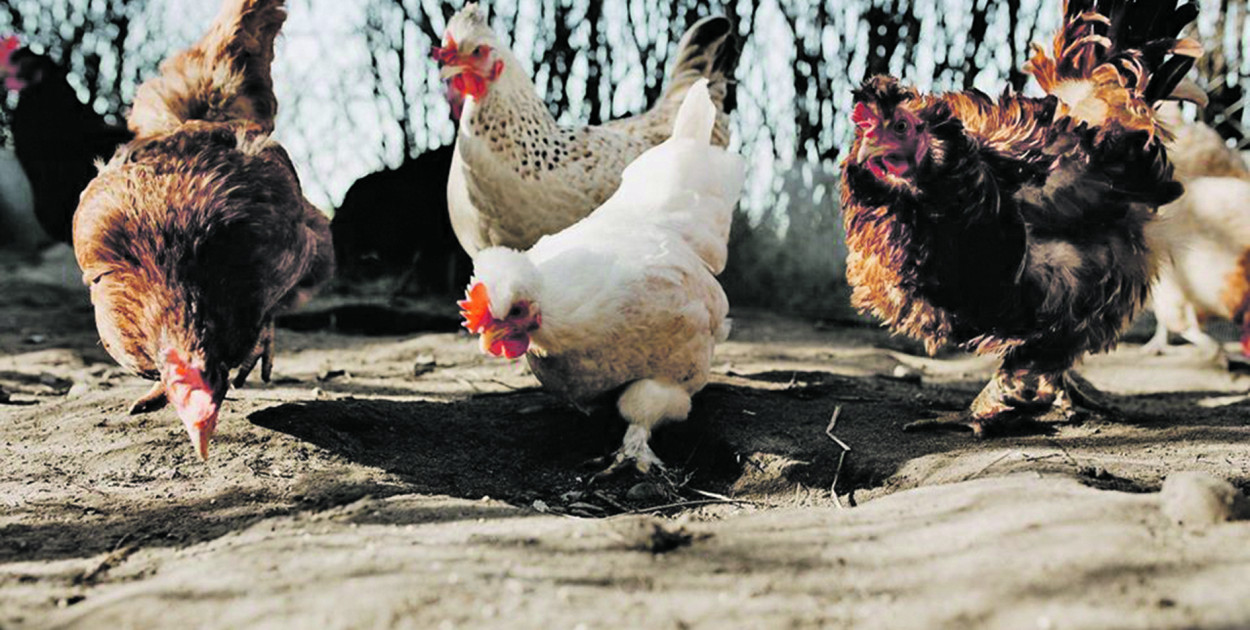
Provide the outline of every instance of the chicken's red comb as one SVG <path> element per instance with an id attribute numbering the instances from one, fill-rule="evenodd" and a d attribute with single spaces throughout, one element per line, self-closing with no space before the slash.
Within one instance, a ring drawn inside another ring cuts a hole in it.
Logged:
<path id="1" fill-rule="evenodd" d="M 859 127 L 866 129 L 872 127 L 876 122 L 876 117 L 865 103 L 857 103 L 854 108 L 851 117 L 852 122 Z"/>
<path id="2" fill-rule="evenodd" d="M 432 46 L 430 52 L 431 57 L 440 63 L 447 64 L 455 63 L 458 58 L 458 51 L 457 44 L 449 34 L 447 37 L 447 45 L 443 47 L 436 46 Z"/>
<path id="3" fill-rule="evenodd" d="M 462 325 L 472 333 L 479 334 L 494 320 L 489 309 L 489 300 L 487 287 L 482 282 L 475 282 L 466 293 L 466 299 L 456 302 L 461 309 L 460 314 L 464 319 Z"/>
<path id="4" fill-rule="evenodd" d="M 9 65 L 11 56 L 21 45 L 20 41 L 17 36 L 11 35 L 0 40 L 0 65 Z"/>

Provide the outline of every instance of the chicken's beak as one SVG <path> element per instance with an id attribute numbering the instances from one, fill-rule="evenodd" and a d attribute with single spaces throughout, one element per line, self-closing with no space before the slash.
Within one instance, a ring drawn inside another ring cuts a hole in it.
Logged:
<path id="1" fill-rule="evenodd" d="M 216 429 L 221 402 L 225 396 L 227 385 L 223 379 L 206 377 L 202 369 L 188 364 L 174 351 L 168 351 L 168 360 L 177 364 L 168 366 L 161 374 L 168 403 L 173 407 L 184 426 L 196 452 L 202 460 L 207 460 L 209 443 Z"/>
<path id="2" fill-rule="evenodd" d="M 527 333 L 505 324 L 490 326 L 483 330 L 480 343 L 482 352 L 488 354 L 509 359 L 513 359 L 523 356 L 530 346 L 530 340 Z"/>
<path id="3" fill-rule="evenodd" d="M 182 397 L 174 400 L 176 411 L 186 430 L 198 455 L 202 460 L 207 461 L 208 457 L 210 440 L 215 432 L 220 407 L 219 402 L 214 400 L 211 393 L 200 390 L 193 390 Z"/>
<path id="4" fill-rule="evenodd" d="M 888 174 L 897 177 L 905 177 L 912 168 L 906 159 L 900 156 L 898 147 L 892 145 L 888 142 L 880 143 L 866 137 L 861 140 L 860 147 L 856 156 L 857 164 L 864 166 L 878 177 L 883 177 Z"/>
<path id="5" fill-rule="evenodd" d="M 464 70 L 464 66 L 453 64 L 448 64 L 440 66 L 440 79 L 445 80 L 449 79 L 463 72 Z"/>
<path id="6" fill-rule="evenodd" d="M 192 444 L 202 461 L 207 461 L 209 454 L 209 444 L 212 436 L 215 432 L 216 418 L 215 412 L 211 419 L 203 423 L 188 422 L 184 420 L 184 425 L 192 442 Z"/>
<path id="7" fill-rule="evenodd" d="M 506 326 L 500 325 L 493 325 L 485 328 L 480 335 L 480 348 L 483 353 L 498 355 L 498 353 L 491 350 L 499 347 L 499 342 L 503 339 L 507 337 L 510 331 Z"/>
<path id="8" fill-rule="evenodd" d="M 858 164 L 864 164 L 870 159 L 883 154 L 882 149 L 873 142 L 865 138 L 861 140 L 859 150 L 856 156 L 856 160 Z"/>

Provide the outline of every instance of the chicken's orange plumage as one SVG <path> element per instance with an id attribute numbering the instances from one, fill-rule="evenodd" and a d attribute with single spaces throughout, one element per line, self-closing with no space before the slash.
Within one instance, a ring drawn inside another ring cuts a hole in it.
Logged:
<path id="1" fill-rule="evenodd" d="M 947 342 L 1004 358 L 1000 371 L 959 421 L 980 432 L 989 421 L 1008 414 L 1070 414 L 1076 389 L 1069 370 L 1083 354 L 1111 349 L 1121 330 L 1144 303 L 1156 266 L 1146 230 L 1158 207 L 1180 196 L 1183 187 L 1173 180 L 1153 111 L 1155 101 L 1183 94 L 1178 88 L 1197 51 L 1197 44 L 1175 36 L 1197 13 L 1190 4 L 1177 8 L 1174 0 L 1073 0 L 1066 5 L 1066 25 L 1056 37 L 1054 59 L 1039 51 L 1027 66 L 1050 96 L 1030 99 L 1008 92 L 995 100 L 978 91 L 925 96 L 889 77 L 872 77 L 855 94 L 856 139 L 844 163 L 841 192 L 849 252 L 847 273 L 856 307 L 883 319 L 892 329 L 923 340 L 931 352 Z"/>

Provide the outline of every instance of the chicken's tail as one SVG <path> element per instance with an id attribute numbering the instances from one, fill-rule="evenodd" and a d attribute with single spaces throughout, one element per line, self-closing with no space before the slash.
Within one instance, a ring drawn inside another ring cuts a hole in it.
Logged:
<path id="1" fill-rule="evenodd" d="M 670 139 L 640 155 L 623 173 L 621 186 L 608 204 L 630 214 L 632 220 L 655 222 L 680 233 L 682 238 L 714 273 L 719 273 L 727 262 L 727 242 L 734 209 L 742 190 L 745 170 L 742 158 L 714 144 L 714 129 L 719 112 L 710 93 L 708 79 L 700 79 L 691 85 L 675 116 Z"/>
<path id="2" fill-rule="evenodd" d="M 732 36 L 732 23 L 723 16 L 709 16 L 700 20 L 688 29 L 678 44 L 677 55 L 672 67 L 663 98 L 674 103 L 682 103 L 688 89 L 702 78 L 708 79 L 713 99 L 718 107 L 723 107 L 728 81 L 731 77 L 738 58 L 738 50 Z"/>
<path id="3" fill-rule="evenodd" d="M 1185 76 L 1202 52 L 1201 44 L 1191 38 L 1178 39 L 1179 32 L 1197 18 L 1198 8 L 1193 2 L 1177 6 L 1178 0 L 1066 0 L 1064 26 L 1054 37 L 1053 58 L 1040 46 L 1035 45 L 1033 55 L 1025 66 L 1046 92 L 1056 96 L 1072 109 L 1074 118 L 1097 126 L 1112 119 L 1128 130 L 1157 131 L 1153 105 L 1164 100 L 1188 100 L 1205 104 L 1206 94 Z"/>
<path id="4" fill-rule="evenodd" d="M 676 114 L 671 137 L 689 139 L 702 144 L 707 144 L 711 142 L 718 112 L 710 93 L 709 81 L 704 78 L 695 82 L 689 89 Z"/>
<path id="5" fill-rule="evenodd" d="M 218 121 L 245 120 L 258 124 L 267 131 L 272 130 L 277 107 L 270 71 L 274 55 L 274 42 L 286 18 L 283 0 L 225 0 L 220 13 L 199 42 L 164 62 L 159 75 L 143 84 L 138 90 L 128 124 L 139 138 L 167 132 L 190 120 Z"/>
<path id="6" fill-rule="evenodd" d="M 701 79 L 707 79 L 710 97 L 720 113 L 715 130 L 714 142 L 722 147 L 728 144 L 727 118 L 724 114 L 725 102 L 739 52 L 732 33 L 732 23 L 724 16 L 712 16 L 701 19 L 689 28 L 679 42 L 675 60 L 670 70 L 664 91 L 655 105 L 640 117 L 617 121 L 625 126 L 643 122 L 645 129 L 666 135 L 676 114 L 692 86 Z"/>

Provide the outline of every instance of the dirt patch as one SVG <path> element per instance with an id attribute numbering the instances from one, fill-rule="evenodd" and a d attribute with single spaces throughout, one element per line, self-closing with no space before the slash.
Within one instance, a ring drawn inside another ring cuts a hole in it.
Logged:
<path id="1" fill-rule="evenodd" d="M 596 462 L 617 447 L 625 426 L 609 412 L 587 416 L 541 391 L 522 365 L 482 358 L 472 340 L 456 332 L 411 333 L 418 313 L 438 331 L 455 317 L 452 303 L 379 304 L 353 311 L 343 296 L 327 298 L 279 334 L 274 382 L 231 392 L 208 463 L 199 463 L 172 413 L 127 416 L 126 408 L 148 385 L 120 370 L 99 347 L 85 293 L 62 261 L 34 268 L 10 260 L 0 287 L 0 387 L 10 399 L 0 407 L 0 627 L 315 626 L 423 627 L 457 626 L 602 626 L 823 625 L 962 627 L 1244 627 L 1250 620 L 1244 573 L 1250 566 L 1250 524 L 1232 522 L 1198 536 L 1159 517 L 1154 494 L 1170 471 L 1198 470 L 1250 488 L 1250 378 L 1223 370 L 1190 352 L 1145 358 L 1134 346 L 1090 361 L 1083 373 L 1117 396 L 1124 418 L 1089 417 L 1036 434 L 977 441 L 964 434 L 904 434 L 903 424 L 964 407 L 987 378 L 993 363 L 952 352 L 933 360 L 877 328 L 735 311 L 735 336 L 718 350 L 715 379 L 696 399 L 691 420 L 657 430 L 653 446 L 671 469 L 666 479 L 629 476 L 591 482 Z M 390 312 L 380 327 L 345 335 L 335 313 Z"/>

